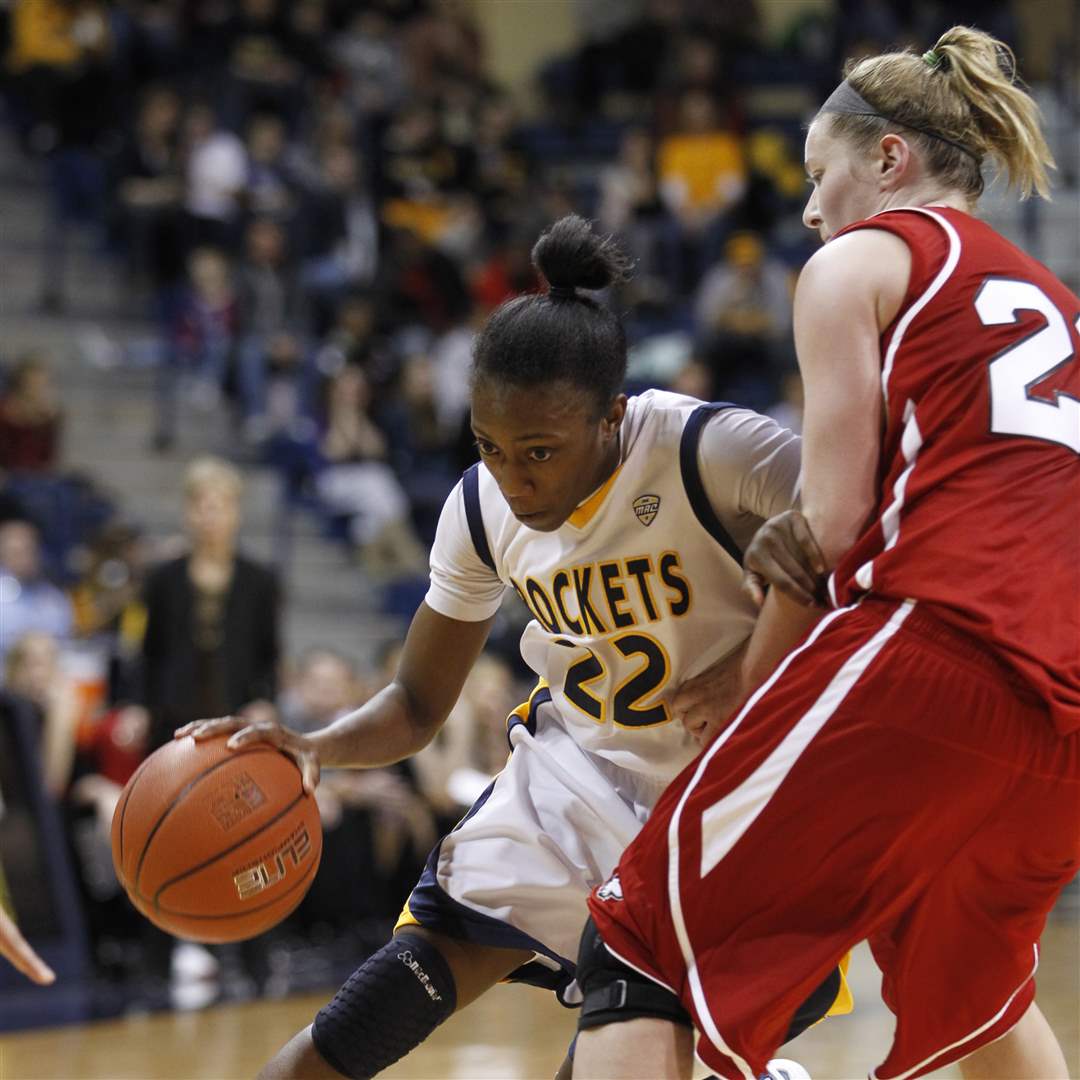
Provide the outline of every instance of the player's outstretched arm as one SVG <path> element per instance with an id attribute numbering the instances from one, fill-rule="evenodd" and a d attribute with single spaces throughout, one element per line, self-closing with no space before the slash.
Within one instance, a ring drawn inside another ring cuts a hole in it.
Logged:
<path id="1" fill-rule="evenodd" d="M 307 736 L 291 731 L 275 720 L 260 720 L 253 724 L 242 717 L 230 717 L 187 724 L 176 732 L 176 738 L 192 735 L 198 740 L 230 734 L 229 748 L 236 749 L 256 741 L 268 741 L 293 757 L 301 770 L 306 791 L 314 791 L 321 767 L 380 767 L 402 760 L 423 748 L 440 728 L 456 702 L 468 674 L 485 644 L 493 619 L 472 623 L 443 616 L 424 603 L 413 618 L 394 680 L 363 706 L 323 729 Z"/>
<path id="2" fill-rule="evenodd" d="M 0 907 L 0 955 L 6 959 L 19 971 L 40 985 L 49 985 L 55 981 L 55 974 L 26 941 L 13 921 L 2 907 Z"/>

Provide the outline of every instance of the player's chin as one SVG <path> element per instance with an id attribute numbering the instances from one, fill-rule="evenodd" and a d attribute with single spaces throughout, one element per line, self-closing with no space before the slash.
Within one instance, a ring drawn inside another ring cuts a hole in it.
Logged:
<path id="1" fill-rule="evenodd" d="M 561 515 L 550 512 L 540 512 L 532 514 L 514 514 L 518 521 L 529 528 L 541 532 L 554 532 L 562 525 L 566 518 Z"/>

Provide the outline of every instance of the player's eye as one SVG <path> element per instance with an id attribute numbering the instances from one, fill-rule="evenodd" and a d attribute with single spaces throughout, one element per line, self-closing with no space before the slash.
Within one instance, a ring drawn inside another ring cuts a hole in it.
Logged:
<path id="1" fill-rule="evenodd" d="M 550 460 L 552 456 L 552 449 L 544 447 L 536 447 L 529 449 L 528 454 L 530 460 L 540 463 L 545 462 Z"/>
<path id="2" fill-rule="evenodd" d="M 485 457 L 494 455 L 498 452 L 496 447 L 491 443 L 486 440 L 477 438 L 474 442 L 480 454 Z"/>

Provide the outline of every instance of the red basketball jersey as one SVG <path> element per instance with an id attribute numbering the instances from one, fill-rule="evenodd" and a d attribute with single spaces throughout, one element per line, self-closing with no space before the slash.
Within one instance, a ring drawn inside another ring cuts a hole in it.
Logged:
<path id="1" fill-rule="evenodd" d="M 829 583 L 831 601 L 841 607 L 867 592 L 895 599 L 914 598 L 933 606 L 938 616 L 992 648 L 1047 702 L 1055 728 L 1064 734 L 1080 729 L 1080 302 L 1050 271 L 981 222 L 955 209 L 931 207 L 888 211 L 846 229 L 882 229 L 903 238 L 913 256 L 909 288 L 898 316 L 881 336 L 882 385 L 886 403 L 878 506 L 871 524 L 841 560 Z"/>

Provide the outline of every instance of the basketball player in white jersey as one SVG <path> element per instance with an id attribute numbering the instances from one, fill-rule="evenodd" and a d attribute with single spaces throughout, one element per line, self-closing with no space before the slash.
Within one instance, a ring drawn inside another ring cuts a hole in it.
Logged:
<path id="1" fill-rule="evenodd" d="M 515 590 L 534 616 L 522 636 L 522 655 L 539 679 L 529 699 L 508 718 L 510 761 L 457 827 L 435 848 L 388 944 L 364 962 L 308 1028 L 294 1037 L 264 1069 L 264 1077 L 372 1077 L 424 1040 L 448 1016 L 506 977 L 553 988 L 567 1004 L 575 1003 L 574 965 L 589 890 L 605 880 L 665 787 L 700 750 L 691 730 L 703 717 L 677 717 L 673 705 L 679 687 L 696 678 L 697 700 L 711 695 L 708 716 L 724 717 L 737 702 L 724 700 L 728 679 L 754 623 L 756 606 L 741 590 L 741 551 L 764 520 L 794 504 L 799 473 L 799 440 L 771 420 L 740 408 L 654 391 L 629 400 L 620 392 L 627 364 L 625 338 L 617 317 L 578 289 L 602 289 L 625 274 L 624 258 L 577 217 L 568 217 L 539 239 L 532 258 L 551 289 L 507 302 L 492 315 L 475 345 L 471 418 L 482 462 L 468 471 L 445 503 L 431 557 L 431 588 L 412 622 L 394 682 L 360 709 L 310 736 L 228 718 L 191 725 L 177 733 L 204 738 L 232 731 L 231 747 L 266 739 L 295 756 L 312 790 L 320 767 L 376 767 L 399 761 L 425 746 L 449 715 L 508 588 Z M 836 970 L 800 1010 L 792 1035 L 830 1011 L 847 1011 L 849 998 Z M 648 1008 L 651 1003 L 626 1000 L 621 1008 Z"/>

